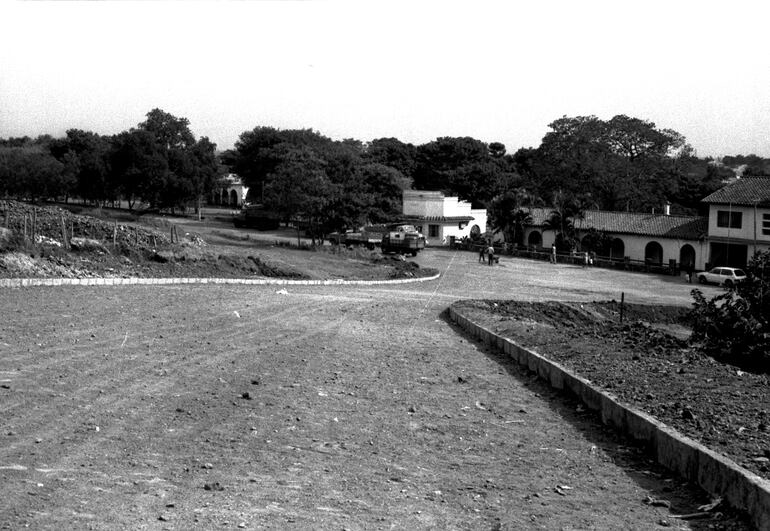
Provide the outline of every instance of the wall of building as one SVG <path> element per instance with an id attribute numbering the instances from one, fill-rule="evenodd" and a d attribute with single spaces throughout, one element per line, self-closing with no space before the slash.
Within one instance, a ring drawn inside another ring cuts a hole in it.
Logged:
<path id="1" fill-rule="evenodd" d="M 680 265 L 681 250 L 685 245 L 689 245 L 693 248 L 695 255 L 695 268 L 703 270 L 709 260 L 708 251 L 708 241 L 686 240 L 622 234 L 612 235 L 624 242 L 624 255 L 635 261 L 644 261 L 647 245 L 651 242 L 657 242 L 662 247 L 662 264 L 667 265 L 672 258 Z M 528 241 L 530 233 L 537 231 L 542 235 L 542 247 L 548 250 L 555 241 L 555 232 L 551 230 L 543 230 L 537 227 L 525 228 L 524 241 Z"/>
<path id="2" fill-rule="evenodd" d="M 734 239 L 738 242 L 752 244 L 756 240 L 758 244 L 770 245 L 770 234 L 763 234 L 763 214 L 770 215 L 770 209 L 764 208 L 757 208 L 755 217 L 755 208 L 751 206 L 737 206 L 719 205 L 711 204 L 709 210 L 709 221 L 708 234 L 710 238 L 729 239 Z M 740 228 L 717 227 L 718 211 L 733 212 L 740 212 L 742 216 L 742 222 Z"/>
<path id="3" fill-rule="evenodd" d="M 444 202 L 444 198 L 442 192 L 420 191 L 403 191 L 403 214 L 415 216 L 443 216 Z"/>

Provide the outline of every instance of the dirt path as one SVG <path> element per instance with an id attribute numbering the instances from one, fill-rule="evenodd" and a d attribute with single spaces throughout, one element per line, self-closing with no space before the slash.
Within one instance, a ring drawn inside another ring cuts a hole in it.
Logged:
<path id="1" fill-rule="evenodd" d="M 575 404 L 453 329 L 441 315 L 450 301 L 465 297 L 512 296 L 530 299 L 609 298 L 622 289 L 637 302 L 661 300 L 687 302 L 689 288 L 654 277 L 616 276 L 558 265 L 545 281 L 537 271 L 550 264 L 504 261 L 500 267 L 482 267 L 472 254 L 430 251 L 418 259 L 445 272 L 441 280 L 407 287 L 287 287 L 284 295 L 277 288 L 214 285 L 110 288 L 36 288 L 3 291 L 0 306 L 0 475 L 0 521 L 6 528 L 197 529 L 653 529 L 662 524 L 674 529 L 707 529 L 708 524 L 671 519 L 671 514 L 691 512 L 708 498 L 673 479 Z M 671 501 L 671 509 L 644 504 L 646 496 Z"/>

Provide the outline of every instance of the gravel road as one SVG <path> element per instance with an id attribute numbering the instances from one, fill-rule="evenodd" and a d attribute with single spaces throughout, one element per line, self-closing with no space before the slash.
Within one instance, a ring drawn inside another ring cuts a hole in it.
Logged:
<path id="1" fill-rule="evenodd" d="M 625 296 L 628 301 L 688 305 L 690 287 L 677 279 L 502 258 L 499 266 L 478 265 L 476 254 L 430 249 L 416 260 L 443 273 L 440 280 L 411 285 L 254 287 L 225 285 L 92 288 L 32 288 L 4 290 L 0 296 L 0 527 L 49 529 L 622 529 L 676 529 L 743 528 L 739 521 L 684 521 L 671 516 L 695 511 L 709 497 L 657 468 L 642 451 L 597 423 L 595 416 L 453 328 L 442 315 L 449 303 L 460 298 L 519 298 L 525 300 L 603 300 Z M 669 501 L 669 507 L 645 503 L 651 499 Z"/>

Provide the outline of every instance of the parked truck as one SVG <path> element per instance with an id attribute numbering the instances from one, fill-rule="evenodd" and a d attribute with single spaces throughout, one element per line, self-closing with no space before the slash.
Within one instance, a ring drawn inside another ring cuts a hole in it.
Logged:
<path id="1" fill-rule="evenodd" d="M 335 245 L 358 246 L 364 246 L 369 249 L 373 249 L 381 244 L 383 233 L 383 229 L 378 227 L 365 227 L 358 231 L 333 232 L 327 236 L 328 241 Z"/>
<path id="2" fill-rule="evenodd" d="M 415 255 L 425 247 L 426 241 L 424 237 L 413 225 L 399 224 L 373 225 L 364 227 L 357 231 L 335 232 L 326 236 L 330 243 L 349 246 L 363 246 L 369 249 L 380 247 L 382 253 L 398 253 Z"/>
<path id="3" fill-rule="evenodd" d="M 382 253 L 394 253 L 409 254 L 415 257 L 419 251 L 425 248 L 426 240 L 424 236 L 412 225 L 397 225 L 392 227 L 390 231 L 383 235 L 381 243 L 381 249 Z"/>

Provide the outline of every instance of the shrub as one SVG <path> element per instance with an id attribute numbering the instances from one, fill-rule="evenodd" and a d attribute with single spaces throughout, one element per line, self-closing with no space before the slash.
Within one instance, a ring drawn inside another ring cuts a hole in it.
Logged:
<path id="1" fill-rule="evenodd" d="M 694 301 L 691 315 L 693 327 L 692 341 L 701 345 L 705 353 L 725 362 L 754 371 L 770 373 L 770 276 L 770 250 L 756 254 L 750 261 L 747 268 L 748 278 L 734 288 L 709 300 L 698 289 L 691 291 Z"/>

